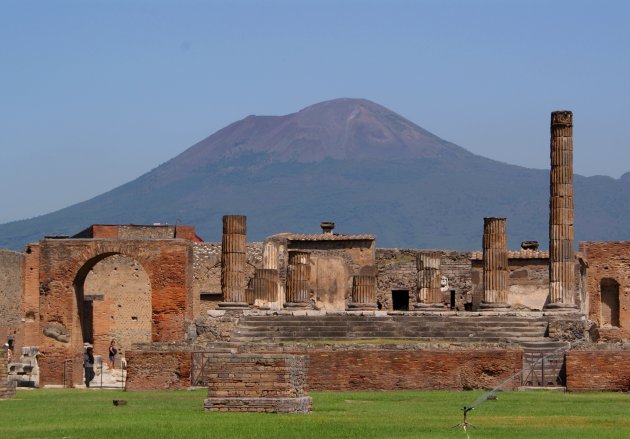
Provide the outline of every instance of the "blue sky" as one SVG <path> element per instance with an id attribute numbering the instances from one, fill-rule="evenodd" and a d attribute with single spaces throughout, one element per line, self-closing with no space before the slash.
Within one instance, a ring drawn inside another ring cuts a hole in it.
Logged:
<path id="1" fill-rule="evenodd" d="M 472 1 L 441 0 L 281 1 L 139 1 L 0 0 L 0 179 L 0 223 L 39 215 L 91 198 L 143 174 L 226 125 L 250 114 L 287 114 L 317 102 L 340 97 L 362 97 L 382 104 L 435 134 L 481 155 L 520 166 L 548 168 L 549 112 L 565 108 L 574 111 L 575 171 L 585 176 L 604 174 L 616 178 L 630 170 L 630 143 L 624 125 L 630 122 L 630 1 Z"/>

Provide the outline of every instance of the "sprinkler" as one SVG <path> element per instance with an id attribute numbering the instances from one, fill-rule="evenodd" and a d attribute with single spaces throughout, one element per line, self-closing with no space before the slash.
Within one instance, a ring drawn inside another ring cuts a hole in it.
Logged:
<path id="1" fill-rule="evenodd" d="M 471 407 L 463 406 L 462 410 L 463 412 L 463 422 L 455 425 L 451 428 L 455 428 L 462 427 L 464 431 L 468 435 L 467 431 L 468 427 L 476 428 L 476 427 L 468 422 L 467 417 L 468 412 L 474 410 L 474 407 Z"/>

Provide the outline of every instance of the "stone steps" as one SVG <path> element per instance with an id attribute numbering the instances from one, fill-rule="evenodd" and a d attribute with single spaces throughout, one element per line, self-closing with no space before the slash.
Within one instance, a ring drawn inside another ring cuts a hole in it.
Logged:
<path id="1" fill-rule="evenodd" d="M 354 339 L 409 339 L 421 341 L 484 342 L 503 342 L 534 343 L 544 339 L 548 323 L 538 318 L 527 318 L 512 316 L 477 316 L 463 317 L 459 316 L 397 315 L 375 316 L 353 315 L 318 315 L 312 316 L 276 315 L 242 317 L 231 339 L 240 342 L 264 341 L 269 342 L 282 341 Z"/>

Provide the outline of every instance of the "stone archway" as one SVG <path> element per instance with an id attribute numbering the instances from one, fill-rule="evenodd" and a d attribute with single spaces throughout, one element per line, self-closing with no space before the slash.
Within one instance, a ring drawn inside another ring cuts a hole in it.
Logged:
<path id="1" fill-rule="evenodd" d="M 92 266 L 83 280 L 83 312 L 82 316 L 84 341 L 88 341 L 93 344 L 95 353 L 107 358 L 109 342 L 114 339 L 121 356 L 135 343 L 146 343 L 151 341 L 151 286 L 149 278 L 141 264 L 131 257 L 117 253 L 101 260 Z"/>
<path id="2" fill-rule="evenodd" d="M 605 278 L 600 281 L 601 305 L 601 311 L 600 322 L 601 326 L 618 327 L 620 326 L 619 312 L 620 312 L 619 293 L 619 283 L 615 280 L 611 278 Z"/>
<path id="3" fill-rule="evenodd" d="M 91 269 L 107 258 L 117 254 L 128 256 L 142 266 L 149 280 L 151 292 L 150 308 L 151 316 L 151 342 L 171 342 L 183 340 L 185 336 L 186 324 L 192 320 L 191 286 L 192 282 L 192 245 L 190 241 L 181 239 L 132 239 L 128 240 L 112 239 L 46 239 L 40 242 L 39 280 L 40 320 L 40 384 L 80 383 L 82 375 L 82 359 L 84 335 L 84 283 Z"/>

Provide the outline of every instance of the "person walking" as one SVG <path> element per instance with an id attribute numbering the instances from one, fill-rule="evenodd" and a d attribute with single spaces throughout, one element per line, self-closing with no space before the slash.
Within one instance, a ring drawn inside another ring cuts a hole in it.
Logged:
<path id="1" fill-rule="evenodd" d="M 110 370 L 114 370 L 114 363 L 117 352 L 117 350 L 115 346 L 115 341 L 111 340 L 109 348 L 108 358 L 109 360 L 109 366 Z"/>
<path id="2" fill-rule="evenodd" d="M 92 346 L 88 346 L 85 353 L 83 357 L 83 362 L 85 378 L 85 383 L 87 388 L 90 388 L 90 383 L 93 379 L 95 375 L 94 368 L 94 359 L 93 350 Z"/>

